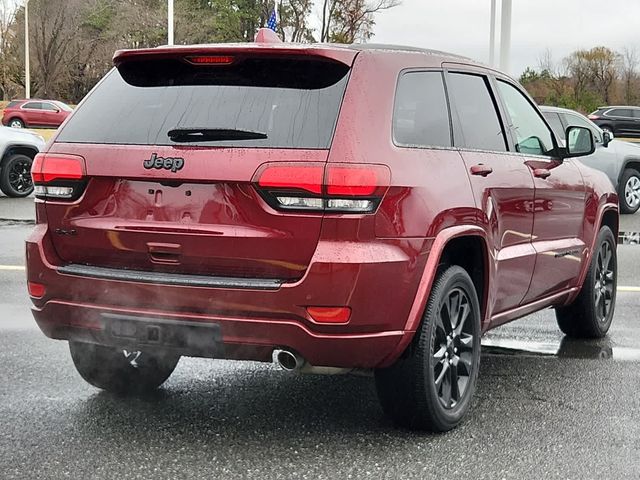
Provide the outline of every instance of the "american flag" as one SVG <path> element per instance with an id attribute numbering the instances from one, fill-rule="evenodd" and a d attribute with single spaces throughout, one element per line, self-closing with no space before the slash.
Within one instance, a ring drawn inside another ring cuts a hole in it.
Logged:
<path id="1" fill-rule="evenodd" d="M 276 31 L 277 23 L 277 15 L 275 7 L 274 7 L 269 18 L 267 23 L 267 27 L 275 32 Z"/>

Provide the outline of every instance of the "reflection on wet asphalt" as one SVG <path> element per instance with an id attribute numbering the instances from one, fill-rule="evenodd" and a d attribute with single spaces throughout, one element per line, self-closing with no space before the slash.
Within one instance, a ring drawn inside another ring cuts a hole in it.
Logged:
<path id="1" fill-rule="evenodd" d="M 563 337 L 558 343 L 554 342 L 550 343 L 525 341 L 514 339 L 484 339 L 482 345 L 484 355 L 510 355 L 533 356 L 555 356 L 561 358 L 586 359 L 594 359 L 605 360 L 610 359 L 640 362 L 640 348 L 614 347 L 612 341 L 608 337 L 596 340 L 576 340 Z"/>
<path id="2" fill-rule="evenodd" d="M 290 375 L 264 364 L 182 359 L 175 373 L 157 394 L 142 398 L 120 397 L 101 392 L 83 382 L 73 367 L 66 344 L 46 339 L 35 327 L 24 288 L 24 271 L 0 271 L 0 480 L 25 479 L 279 479 L 415 478 L 506 479 L 639 479 L 640 466 L 640 293 L 619 292 L 613 328 L 605 339 L 585 342 L 566 339 L 557 328 L 552 310 L 547 310 L 488 332 L 484 339 L 478 388 L 469 417 L 458 429 L 441 436 L 396 429 L 381 413 L 372 378 L 348 376 L 331 377 Z M 0 264 L 20 265 L 27 226 L 0 227 Z M 618 250 L 621 267 L 619 285 L 640 287 L 640 247 L 620 246 Z"/>

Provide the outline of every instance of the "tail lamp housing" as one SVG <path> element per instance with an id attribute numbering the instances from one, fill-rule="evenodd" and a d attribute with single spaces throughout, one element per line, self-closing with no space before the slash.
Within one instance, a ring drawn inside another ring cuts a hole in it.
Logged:
<path id="1" fill-rule="evenodd" d="M 35 194 L 37 198 L 46 199 L 75 200 L 82 194 L 86 185 L 86 170 L 85 161 L 83 157 L 75 155 L 57 154 L 47 154 L 39 153 L 34 159 L 32 164 L 31 173 L 34 185 Z"/>
<path id="2" fill-rule="evenodd" d="M 390 171 L 386 166 L 371 164 L 294 163 L 268 163 L 261 166 L 254 176 L 254 185 L 265 201 L 275 209 L 314 212 L 363 214 L 372 213 L 376 211 L 390 184 Z"/>

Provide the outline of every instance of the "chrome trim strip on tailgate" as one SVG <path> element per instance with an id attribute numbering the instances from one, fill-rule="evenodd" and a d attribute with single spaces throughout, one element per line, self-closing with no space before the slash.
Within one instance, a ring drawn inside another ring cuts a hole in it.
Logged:
<path id="1" fill-rule="evenodd" d="M 155 272 L 119 269 L 73 264 L 58 267 L 57 271 L 62 274 L 100 279 L 179 286 L 244 289 L 273 290 L 280 288 L 284 281 L 280 279 L 265 279 L 230 277 L 223 277 Z"/>

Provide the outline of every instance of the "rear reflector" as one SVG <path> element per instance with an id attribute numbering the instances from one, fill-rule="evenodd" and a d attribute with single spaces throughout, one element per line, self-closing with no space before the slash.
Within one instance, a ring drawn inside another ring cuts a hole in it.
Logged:
<path id="1" fill-rule="evenodd" d="M 351 309 L 348 307 L 307 307 L 307 311 L 310 316 L 315 322 L 320 323 L 336 324 L 341 323 L 348 323 L 351 313 Z"/>
<path id="2" fill-rule="evenodd" d="M 275 208 L 286 210 L 299 210 L 341 213 L 371 213 L 375 211 L 390 184 L 390 173 L 387 167 L 383 165 L 295 163 L 273 163 L 263 165 L 255 174 L 254 181 L 258 190 L 269 204 Z"/>
<path id="3" fill-rule="evenodd" d="M 45 285 L 39 283 L 33 282 L 28 282 L 28 291 L 30 296 L 36 298 L 42 298 L 44 295 L 46 290 Z"/>
<path id="4" fill-rule="evenodd" d="M 234 56 L 221 56 L 218 55 L 214 56 L 195 56 L 187 57 L 186 60 L 191 63 L 197 65 L 230 65 L 234 60 Z"/>

